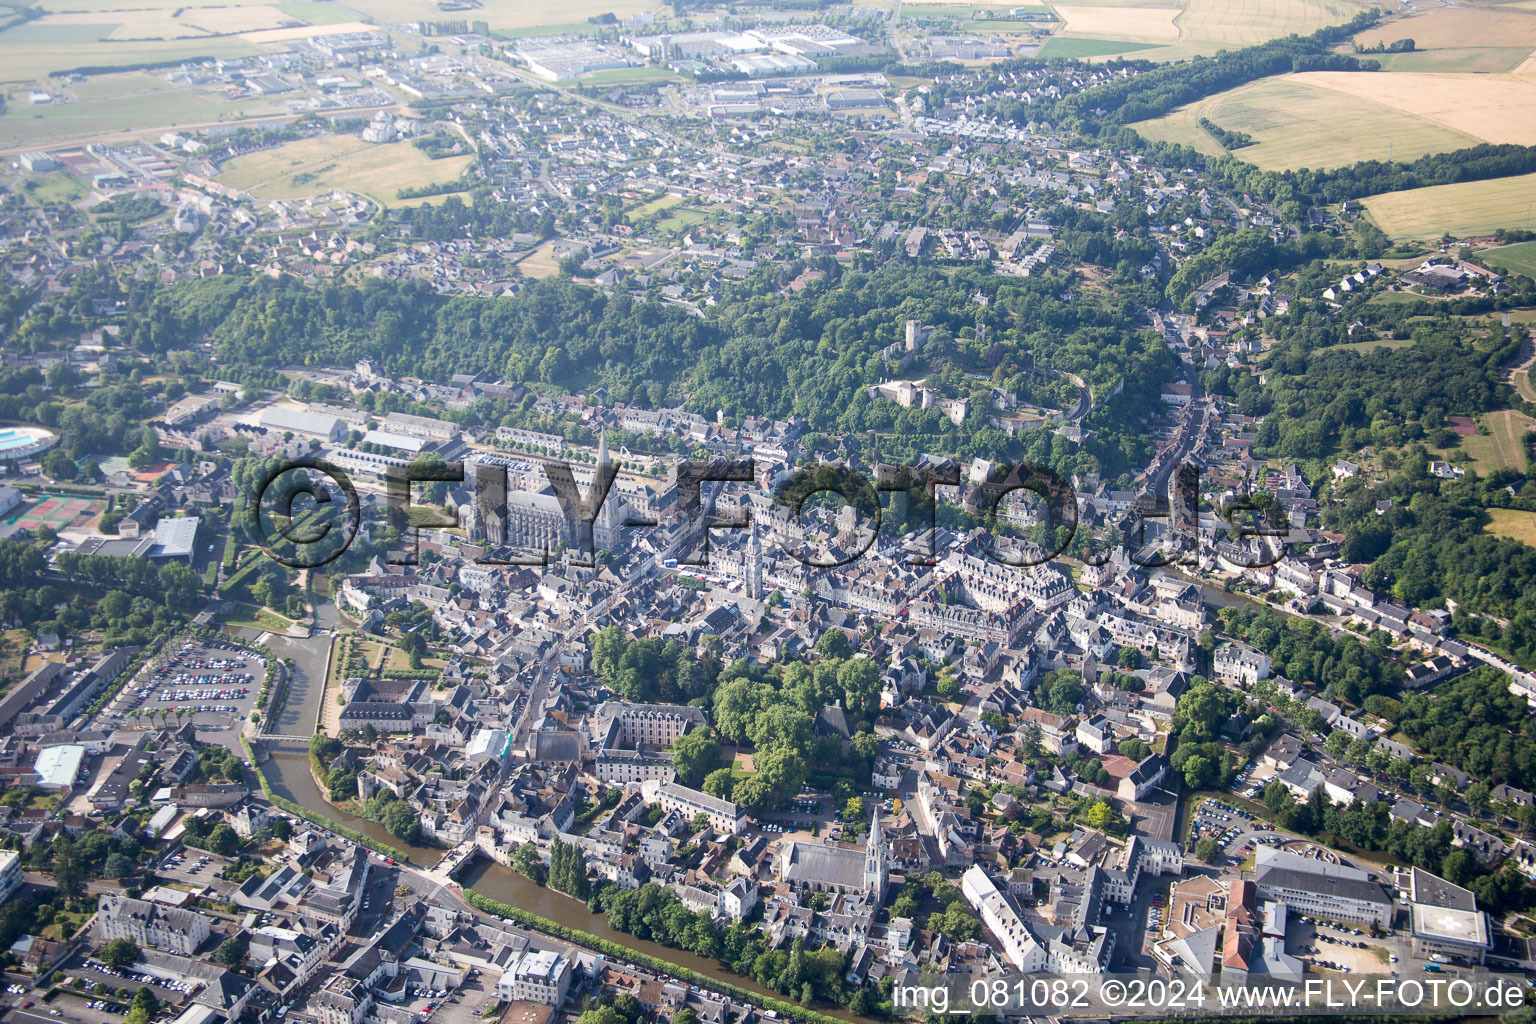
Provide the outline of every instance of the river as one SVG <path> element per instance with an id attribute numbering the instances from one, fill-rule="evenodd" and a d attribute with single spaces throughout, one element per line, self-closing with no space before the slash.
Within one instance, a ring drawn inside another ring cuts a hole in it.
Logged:
<path id="1" fill-rule="evenodd" d="M 634 950 L 674 963 L 702 974 L 756 993 L 781 999 L 787 998 L 758 985 L 753 979 L 730 972 L 716 961 L 685 951 L 640 939 L 612 928 L 603 916 L 591 913 L 584 902 L 536 883 L 509 867 L 480 856 L 470 860 L 457 876 L 465 889 L 472 888 L 486 896 Z M 839 1007 L 819 1003 L 812 1007 L 821 1013 L 859 1024 L 865 1020 Z"/>
<path id="2" fill-rule="evenodd" d="M 753 979 L 731 972 L 716 961 L 629 935 L 610 927 L 605 917 L 590 912 L 584 902 L 537 884 L 512 869 L 482 856 L 471 859 L 458 875 L 461 886 L 559 923 L 764 996 L 784 997 L 757 984 Z M 273 751 L 261 767 L 274 793 L 378 841 L 406 852 L 416 866 L 431 867 L 445 851 L 408 845 L 388 832 L 382 825 L 354 815 L 327 802 L 313 779 L 307 753 Z M 866 1024 L 864 1019 L 832 1005 L 816 1004 L 816 1011 L 856 1024 Z"/>
<path id="3" fill-rule="evenodd" d="M 422 867 L 431 867 L 445 852 L 441 849 L 409 845 L 392 834 L 380 824 L 357 816 L 328 802 L 317 786 L 310 772 L 308 753 L 284 752 L 269 747 L 271 758 L 260 766 L 275 795 L 287 798 L 309 810 L 353 829 L 376 841 L 407 853 L 412 863 Z"/>

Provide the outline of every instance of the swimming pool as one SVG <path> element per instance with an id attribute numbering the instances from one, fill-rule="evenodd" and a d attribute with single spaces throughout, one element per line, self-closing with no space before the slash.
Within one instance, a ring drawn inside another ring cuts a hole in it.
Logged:
<path id="1" fill-rule="evenodd" d="M 13 428 L 0 428 L 0 453 L 21 453 L 32 454 L 44 450 L 52 445 L 56 439 L 52 432 L 41 428 Z"/>

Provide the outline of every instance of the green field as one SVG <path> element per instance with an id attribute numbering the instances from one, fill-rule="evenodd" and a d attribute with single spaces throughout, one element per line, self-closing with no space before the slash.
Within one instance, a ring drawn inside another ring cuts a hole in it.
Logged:
<path id="1" fill-rule="evenodd" d="M 577 35 L 595 32 L 599 26 L 586 22 L 574 22 L 568 24 L 542 25 L 497 29 L 492 32 L 494 37 L 511 40 L 538 35 L 556 34 L 565 35 Z"/>
<path id="2" fill-rule="evenodd" d="M 636 206 L 629 211 L 632 216 L 642 217 L 667 210 L 682 204 L 683 198 L 676 195 L 668 194 L 656 199 Z"/>
<path id="3" fill-rule="evenodd" d="M 137 64 L 204 57 L 229 58 L 253 56 L 260 52 L 256 46 L 237 37 L 228 37 L 158 41 L 152 40 L 60 43 L 38 43 L 16 42 L 11 32 L 0 34 L 0 81 L 11 83 L 29 83 L 57 72 L 85 66 L 124 67 Z"/>
<path id="4" fill-rule="evenodd" d="M 1361 160 L 1394 158 L 1404 160 L 1478 144 L 1479 139 L 1384 105 L 1304 83 L 1289 75 L 1263 79 L 1177 109 L 1162 117 L 1132 125 L 1145 139 L 1188 145 L 1212 156 L 1223 149 L 1198 123 L 1203 117 L 1227 130 L 1244 132 L 1254 137 L 1256 144 L 1238 149 L 1234 155 L 1267 170 L 1341 167 Z"/>
<path id="5" fill-rule="evenodd" d="M 318 0 L 301 0 L 297 2 L 276 4 L 279 10 L 310 25 L 340 24 L 357 20 L 356 12 L 333 3 L 318 2 Z"/>
<path id="6" fill-rule="evenodd" d="M 178 91 L 176 87 L 164 75 L 150 72 L 131 72 L 92 76 L 70 84 L 68 91 L 78 101 L 105 99 L 116 99 L 135 94 Z"/>
<path id="7" fill-rule="evenodd" d="M 22 179 L 22 191 L 35 202 L 44 205 L 73 204 L 86 196 L 86 189 L 74 175 L 66 171 L 58 170 Z"/>
<path id="8" fill-rule="evenodd" d="M 61 46 L 71 46 L 105 40 L 119 27 L 120 22 L 114 20 L 97 23 L 50 23 L 35 21 L 24 23 L 0 33 L 0 46 L 21 48 Z"/>
<path id="9" fill-rule="evenodd" d="M 1530 55 L 1530 49 L 1525 47 L 1463 47 L 1390 54 L 1369 54 L 1366 58 L 1380 62 L 1382 70 L 1400 72 L 1469 73 L 1501 73 L 1513 71 Z"/>
<path id="10" fill-rule="evenodd" d="M 1536 173 L 1486 181 L 1458 183 L 1382 194 L 1361 201 L 1378 227 L 1394 239 L 1436 240 L 1443 232 L 1462 237 L 1491 234 L 1497 228 L 1524 228 L 1531 220 L 1536 192 Z"/>
<path id="11" fill-rule="evenodd" d="M 1070 59 L 1112 55 L 1156 48 L 1158 44 L 1150 43 L 1077 37 L 1053 36 L 1042 45 L 1035 57 L 1042 59 L 1059 58 Z"/>
<path id="12" fill-rule="evenodd" d="M 512 2 L 495 2 L 450 17 L 486 21 L 492 31 L 498 33 L 520 29 L 538 29 L 544 32 L 554 31 L 561 26 L 586 23 L 587 18 L 610 13 L 621 19 L 657 6 L 649 0 L 562 0 L 558 3 L 536 3 L 525 0 L 512 0 Z M 434 0 L 372 0 L 367 4 L 347 5 L 363 16 L 363 20 L 384 26 L 422 20 L 441 20 L 445 17 Z"/>
<path id="13" fill-rule="evenodd" d="M 260 98 L 232 103 L 216 91 L 171 90 L 160 92 L 76 102 L 63 102 L 42 106 L 15 105 L 0 117 L 0 146 L 29 148 L 42 142 L 104 135 L 115 132 L 143 132 L 279 112 L 285 109 L 279 100 Z"/>
<path id="14" fill-rule="evenodd" d="M 658 223 L 656 230 L 660 232 L 669 232 L 684 231 L 707 220 L 709 216 L 706 212 L 691 208 L 679 207 L 663 220 Z"/>
<path id="15" fill-rule="evenodd" d="M 1351 351 L 1363 354 L 1379 349 L 1394 349 L 1406 347 L 1413 344 L 1413 340 L 1409 338 L 1383 338 L 1357 342 L 1348 343 L 1332 347 L 1340 350 Z"/>
<path id="16" fill-rule="evenodd" d="M 1478 255 L 1481 261 L 1491 266 L 1501 267 L 1510 272 L 1536 278 L 1536 241 L 1481 250 Z"/>
<path id="17" fill-rule="evenodd" d="M 1102 41 L 1126 38 L 1155 44 L 1135 51 L 1138 60 L 1169 61 L 1237 49 L 1293 33 L 1305 35 L 1323 27 L 1345 23 L 1367 6 L 1338 0 L 1104 0 L 1071 0 L 1066 20 L 1068 33 L 1064 38 L 1095 39 Z M 1168 38 L 1167 33 L 1144 8 L 1180 7 L 1174 20 L 1175 38 Z M 1103 17 L 1084 20 L 1084 9 L 1103 8 Z M 1052 49 L 1047 56 L 1068 56 L 1065 52 Z M 1102 52 L 1085 56 L 1103 56 Z"/>
<path id="18" fill-rule="evenodd" d="M 1511 410 L 1499 410 L 1482 415 L 1481 420 L 1489 432 L 1461 438 L 1461 450 L 1472 460 L 1473 466 L 1479 473 L 1486 474 L 1497 469 L 1524 471 L 1526 464 L 1524 434 L 1536 425 L 1536 420 Z"/>
<path id="19" fill-rule="evenodd" d="M 598 85 L 617 86 L 643 84 L 668 81 L 680 81 L 682 77 L 663 67 L 651 66 L 606 69 L 581 76 L 580 80 L 585 86 Z"/>

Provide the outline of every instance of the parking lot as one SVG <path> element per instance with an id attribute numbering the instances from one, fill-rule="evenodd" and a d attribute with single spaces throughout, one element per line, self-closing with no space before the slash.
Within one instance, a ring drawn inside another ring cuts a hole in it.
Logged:
<path id="1" fill-rule="evenodd" d="M 222 899 L 228 899 L 238 885 L 221 877 L 224 870 L 231 861 L 195 848 L 181 847 L 172 855 L 164 859 L 156 870 L 156 874 L 163 880 L 182 884 L 197 892 Z"/>
<path id="2" fill-rule="evenodd" d="M 1403 971 L 1411 956 L 1411 940 L 1408 936 L 1391 933 L 1380 937 L 1373 937 L 1364 929 L 1322 922 L 1303 916 L 1292 920 L 1287 930 L 1286 941 L 1287 951 L 1308 963 L 1314 969 L 1366 974 Z"/>
<path id="3" fill-rule="evenodd" d="M 191 722 L 206 730 L 233 729 L 249 714 L 255 703 L 266 670 L 259 657 L 232 643 L 187 640 L 170 649 L 158 664 L 128 683 L 103 712 L 103 723 L 117 726 L 179 724 Z"/>
<path id="4" fill-rule="evenodd" d="M 434 1024 L 478 1024 L 482 1020 L 489 1020 L 485 1013 L 496 1001 L 493 983 L 480 971 L 474 970 L 457 990 L 441 995 L 425 995 L 418 991 L 410 994 L 410 998 L 402 1005 L 422 1015 Z"/>
<path id="5" fill-rule="evenodd" d="M 782 835 L 795 840 L 806 841 L 821 836 L 836 841 L 843 841 L 842 806 L 832 794 L 804 786 L 801 793 L 782 810 L 766 813 L 759 819 L 759 827 L 771 836 Z M 888 817 L 893 813 L 894 801 L 870 790 L 859 794 L 866 817 L 878 806 L 882 815 Z"/>

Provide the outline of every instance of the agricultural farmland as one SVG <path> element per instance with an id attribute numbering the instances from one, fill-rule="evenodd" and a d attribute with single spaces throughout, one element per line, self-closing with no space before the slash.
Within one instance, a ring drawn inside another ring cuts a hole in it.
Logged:
<path id="1" fill-rule="evenodd" d="M 240 157 L 226 164 L 219 178 L 223 183 L 249 192 L 260 198 L 292 198 L 320 194 L 337 188 L 367 194 L 387 207 L 400 204 L 395 195 L 398 189 L 454 180 L 473 158 L 465 156 L 433 160 L 408 142 L 374 145 L 353 136 L 331 136 L 302 140 Z"/>
<path id="2" fill-rule="evenodd" d="M 1180 31 L 1174 20 L 1183 13 L 1179 7 L 1130 7 L 1057 5 L 1056 9 L 1063 22 L 1060 34 L 1065 35 L 1132 40 L 1170 44 L 1180 39 Z"/>
<path id="3" fill-rule="evenodd" d="M 1406 159 L 1476 144 L 1479 139 L 1387 106 L 1311 84 L 1309 75 L 1290 75 L 1257 81 L 1178 109 L 1163 117 L 1133 125 L 1146 139 L 1184 144 L 1208 154 L 1219 154 L 1223 148 L 1197 123 L 1204 117 L 1224 129 L 1250 134 L 1257 142 L 1238 151 L 1241 158 L 1269 170 L 1340 166 L 1368 159 Z"/>
<path id="4" fill-rule="evenodd" d="M 1075 38 L 1097 43 L 1100 50 L 1083 56 L 1100 55 L 1122 40 L 1152 43 L 1156 48 L 1139 50 L 1136 57 L 1154 60 L 1173 60 L 1247 46 L 1292 33 L 1307 34 L 1326 26 L 1346 22 L 1365 6 L 1333 0 L 1186 0 L 1174 6 L 1163 0 L 1130 3 L 1120 0 L 1103 5 L 1077 2 L 1056 8 L 1065 23 L 1045 52 L 1047 56 L 1068 56 L 1064 43 Z"/>
<path id="5" fill-rule="evenodd" d="M 1492 266 L 1502 267 L 1511 272 L 1536 278 L 1536 242 L 1525 242 L 1483 250 L 1479 253 L 1480 261 Z"/>
<path id="6" fill-rule="evenodd" d="M 1036 54 L 1041 59 L 1077 59 L 1124 54 L 1155 48 L 1155 43 L 1056 35 L 1049 38 Z"/>
<path id="7" fill-rule="evenodd" d="M 1536 48 L 1536 13 L 1503 9 L 1445 8 L 1405 18 L 1393 19 L 1356 35 L 1354 41 L 1364 47 L 1388 44 L 1405 39 L 1413 39 L 1417 51 L 1444 49 L 1521 47 L 1528 52 Z"/>
<path id="8" fill-rule="evenodd" d="M 1536 144 L 1536 77 L 1522 74 L 1486 75 L 1399 73 L 1384 76 L 1378 73 L 1321 71 L 1304 73 L 1294 77 L 1310 86 L 1330 90 L 1351 98 L 1351 102 L 1369 101 L 1486 142 L 1526 145 Z"/>
<path id="9" fill-rule="evenodd" d="M 1490 234 L 1499 227 L 1525 227 L 1532 214 L 1532 204 L 1536 197 L 1536 173 L 1486 181 L 1460 183 L 1382 194 L 1362 200 L 1373 221 L 1389 236 L 1400 239 L 1432 240 L 1446 232 L 1460 236 Z"/>

